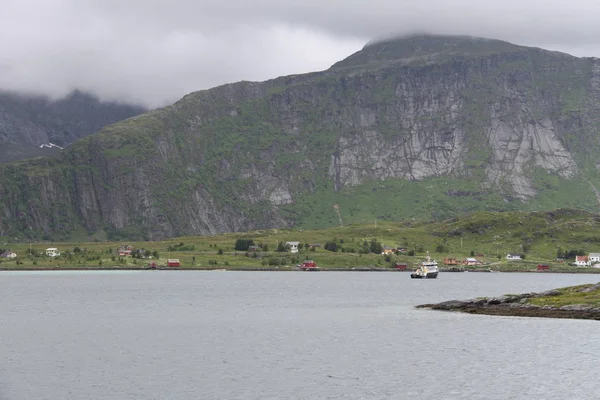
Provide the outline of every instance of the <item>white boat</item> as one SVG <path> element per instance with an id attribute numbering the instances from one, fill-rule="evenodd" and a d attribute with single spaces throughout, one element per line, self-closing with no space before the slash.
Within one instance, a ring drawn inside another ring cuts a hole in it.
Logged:
<path id="1" fill-rule="evenodd" d="M 427 252 L 426 259 L 420 263 L 418 268 L 415 272 L 411 274 L 411 278 L 416 279 L 433 279 L 437 278 L 439 271 L 436 261 L 430 258 L 429 252 Z"/>

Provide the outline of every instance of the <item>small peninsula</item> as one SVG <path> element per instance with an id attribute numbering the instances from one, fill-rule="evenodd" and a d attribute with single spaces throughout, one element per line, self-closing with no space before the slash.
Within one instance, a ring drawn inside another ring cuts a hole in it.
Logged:
<path id="1" fill-rule="evenodd" d="M 563 318 L 600 320 L 600 283 L 596 283 L 550 290 L 538 293 L 510 294 L 498 297 L 480 298 L 465 300 L 454 300 L 433 304 L 425 304 L 416 306 L 416 308 L 427 308 L 436 310 L 453 311 L 475 314 L 528 317 Z"/>

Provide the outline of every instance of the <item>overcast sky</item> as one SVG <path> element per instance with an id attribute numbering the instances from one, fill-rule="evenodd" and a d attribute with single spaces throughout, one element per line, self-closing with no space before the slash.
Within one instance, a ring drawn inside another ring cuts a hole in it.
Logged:
<path id="1" fill-rule="evenodd" d="M 263 80 L 282 75 L 322 70 L 359 49 L 370 39 L 395 34 L 422 32 L 475 35 L 507 40 L 519 44 L 537 46 L 581 56 L 600 56 L 600 0 L 352 0 L 0 0 L 0 89 L 39 92 L 59 96 L 75 88 L 91 91 L 104 98 L 140 102 L 152 107 L 172 102 L 190 92 L 240 80 Z"/>

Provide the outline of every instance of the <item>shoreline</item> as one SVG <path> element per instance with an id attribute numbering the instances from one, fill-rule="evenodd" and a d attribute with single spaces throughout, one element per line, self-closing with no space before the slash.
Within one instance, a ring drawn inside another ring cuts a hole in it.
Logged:
<path id="1" fill-rule="evenodd" d="M 497 316 L 532 317 L 569 319 L 577 319 L 600 320 L 600 305 L 593 303 L 583 303 L 577 299 L 563 304 L 559 300 L 566 295 L 564 290 L 549 290 L 544 292 L 501 296 L 497 297 L 462 300 L 452 300 L 439 303 L 418 305 L 414 308 L 423 308 L 435 310 Z M 571 293 L 594 295 L 589 292 L 600 293 L 600 283 L 592 285 L 583 285 L 579 287 L 567 288 Z M 536 300 L 541 300 L 541 303 L 551 303 L 539 305 Z M 553 303 L 563 305 L 552 305 Z"/>
<path id="2" fill-rule="evenodd" d="M 355 268 L 326 268 L 320 267 L 318 271 L 306 271 L 293 267 L 285 268 L 263 268 L 241 267 L 217 268 L 219 267 L 165 267 L 155 268 L 126 266 L 94 267 L 42 267 L 34 268 L 30 267 L 16 268 L 4 268 L 0 267 L 0 271 L 120 271 L 150 271 L 154 270 L 169 271 L 224 271 L 233 272 L 237 271 L 254 272 L 291 272 L 295 271 L 302 272 L 380 272 L 403 273 L 411 273 L 415 271 L 411 269 L 403 270 L 397 270 L 386 268 L 373 268 L 369 267 Z M 523 273 L 546 274 L 600 274 L 600 269 L 583 271 L 581 270 L 564 270 L 556 271 L 548 270 L 544 271 L 528 270 L 507 270 L 505 271 L 501 270 L 476 270 L 454 271 L 440 271 L 440 274 L 481 273 Z"/>

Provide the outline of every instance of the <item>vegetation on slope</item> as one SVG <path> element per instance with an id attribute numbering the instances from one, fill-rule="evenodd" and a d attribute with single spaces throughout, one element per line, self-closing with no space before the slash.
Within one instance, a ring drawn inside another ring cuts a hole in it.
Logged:
<path id="1" fill-rule="evenodd" d="M 60 268 L 88 267 L 103 268 L 112 266 L 123 267 L 145 267 L 150 260 L 117 256 L 116 251 L 120 244 L 128 243 L 136 249 L 145 249 L 148 254 L 157 253 L 159 263 L 165 263 L 167 258 L 180 258 L 183 268 L 291 268 L 306 259 L 314 259 L 322 268 L 366 268 L 391 269 L 396 262 L 408 263 L 411 267 L 422 260 L 427 251 L 441 263 L 443 257 L 453 257 L 460 260 L 473 255 L 485 263 L 483 269 L 514 271 L 535 270 L 538 263 L 548 263 L 553 271 L 595 271 L 595 269 L 575 268 L 568 265 L 576 255 L 600 251 L 600 216 L 582 211 L 568 210 L 557 210 L 550 212 L 480 212 L 442 222 L 424 222 L 400 223 L 376 221 L 369 224 L 357 224 L 320 230 L 274 229 L 209 236 L 192 236 L 152 242 L 86 242 L 40 243 L 14 242 L 6 237 L 1 238 L 4 247 L 18 253 L 20 257 L 14 261 L 2 260 L 0 268 Z M 372 252 L 372 243 L 395 248 L 405 248 L 406 252 L 388 256 Z M 277 251 L 280 242 L 297 241 L 303 244 L 298 254 Z M 240 240 L 251 241 L 260 247 L 256 253 L 248 253 L 235 247 Z M 64 254 L 57 259 L 38 255 L 48 247 L 58 247 Z M 522 253 L 525 260 L 508 262 L 504 258 L 508 252 Z M 559 263 L 555 259 L 567 257 L 566 263 Z M 322 245 L 312 250 L 310 244 Z"/>

